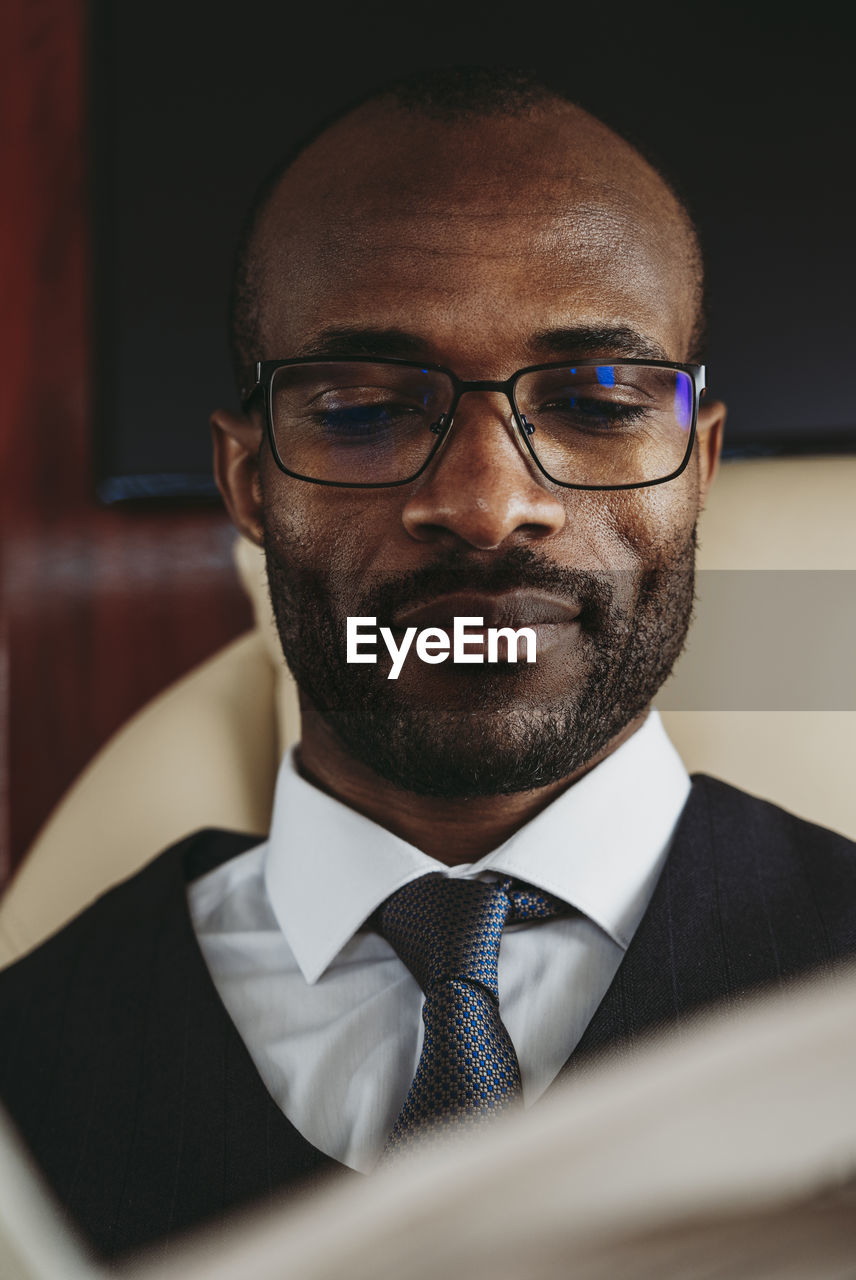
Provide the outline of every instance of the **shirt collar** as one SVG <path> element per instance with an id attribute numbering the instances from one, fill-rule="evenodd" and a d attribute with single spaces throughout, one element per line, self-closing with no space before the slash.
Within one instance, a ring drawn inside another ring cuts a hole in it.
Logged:
<path id="1" fill-rule="evenodd" d="M 513 876 L 552 893 L 589 917 L 625 949 L 645 910 L 669 848 L 670 839 L 691 787 L 688 774 L 654 711 L 640 729 L 606 759 L 575 783 L 495 850 L 476 862 L 451 869 L 304 780 L 297 770 L 293 749 L 284 757 L 278 775 L 270 837 L 265 855 L 264 878 L 272 910 L 307 982 L 314 983 L 383 900 L 408 882 L 431 871 L 472 877 L 486 872 Z"/>

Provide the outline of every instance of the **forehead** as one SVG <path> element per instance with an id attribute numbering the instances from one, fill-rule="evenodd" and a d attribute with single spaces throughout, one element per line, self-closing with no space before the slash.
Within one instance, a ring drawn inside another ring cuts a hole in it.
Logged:
<path id="1" fill-rule="evenodd" d="M 318 140 L 292 167 L 269 204 L 260 227 L 257 256 L 266 355 L 279 356 L 311 349 L 316 332 L 333 327 L 401 328 L 426 334 L 426 346 L 444 347 L 458 336 L 472 342 L 480 330 L 489 345 L 506 336 L 523 348 L 529 332 L 554 327 L 621 325 L 639 330 L 673 359 L 682 359 L 694 316 L 694 293 L 685 226 L 670 191 L 630 147 L 584 113 L 448 123 L 378 110 L 349 120 Z"/>

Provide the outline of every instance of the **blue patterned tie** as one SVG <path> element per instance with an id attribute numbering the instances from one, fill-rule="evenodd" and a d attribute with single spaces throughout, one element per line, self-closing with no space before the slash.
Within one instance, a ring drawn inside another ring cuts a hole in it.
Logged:
<path id="1" fill-rule="evenodd" d="M 383 1152 L 385 1157 L 399 1150 L 417 1137 L 435 1136 L 451 1129 L 481 1123 L 520 1100 L 522 1092 L 519 1062 L 498 1008 L 497 963 L 503 926 L 513 921 L 548 918 L 568 910 L 567 905 L 533 888 L 507 880 L 495 883 L 450 878 L 438 871 L 411 882 L 390 897 L 380 908 L 377 927 L 418 981 L 425 995 L 423 1018 L 425 1029 L 423 1048 L 413 1083 Z"/>

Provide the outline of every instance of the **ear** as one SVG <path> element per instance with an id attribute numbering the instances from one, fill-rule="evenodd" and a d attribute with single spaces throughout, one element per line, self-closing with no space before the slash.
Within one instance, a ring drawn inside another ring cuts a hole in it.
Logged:
<path id="1" fill-rule="evenodd" d="M 213 442 L 213 463 L 215 479 L 232 522 L 243 535 L 258 545 L 263 542 L 262 498 L 259 470 L 259 456 L 263 435 L 261 424 L 244 415 L 235 414 L 225 410 L 215 410 L 210 419 Z"/>
<path id="2" fill-rule="evenodd" d="M 714 479 L 719 466 L 726 415 L 726 407 L 722 401 L 701 399 L 698 412 L 696 445 L 698 453 L 699 505 L 703 508 L 709 488 Z"/>

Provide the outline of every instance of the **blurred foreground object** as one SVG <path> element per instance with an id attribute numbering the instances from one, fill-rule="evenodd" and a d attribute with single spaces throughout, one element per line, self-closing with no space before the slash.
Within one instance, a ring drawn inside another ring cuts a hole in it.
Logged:
<path id="1" fill-rule="evenodd" d="M 94 1280 L 104 1274 L 91 1262 L 88 1254 L 65 1222 L 63 1216 L 43 1186 L 35 1169 L 4 1114 L 0 1112 L 0 1277 L 4 1280 Z"/>
<path id="2" fill-rule="evenodd" d="M 240 576 L 255 608 L 256 629 L 225 648 L 147 705 L 102 749 L 48 820 L 0 905 L 0 967 L 42 941 L 112 885 L 128 877 L 172 843 L 200 828 L 216 826 L 266 835 L 279 759 L 301 733 L 296 688 L 282 657 L 272 617 L 262 555 L 256 547 L 239 540 L 235 551 Z M 722 467 L 699 526 L 699 615 L 705 623 L 705 591 L 723 571 L 737 578 L 758 572 L 757 588 L 767 590 L 776 570 L 785 574 L 825 574 L 824 596 L 841 607 L 804 621 L 851 656 L 856 638 L 841 624 L 856 593 L 856 454 L 838 457 L 794 457 L 733 462 Z M 704 772 L 779 804 L 798 815 L 856 839 L 856 801 L 851 762 L 856 730 L 856 711 L 847 690 L 841 689 L 841 709 L 790 710 L 663 709 L 663 722 L 690 772 Z M 699 626 L 691 632 L 688 659 L 701 671 L 723 661 L 721 634 Z M 687 668 L 683 658 L 656 703 L 668 709 Z M 845 671 L 852 680 L 856 668 L 848 656 Z M 735 667 L 745 654 L 732 654 Z"/>
<path id="3" fill-rule="evenodd" d="M 445 1152 L 433 1152 L 356 1184 L 332 1185 L 326 1194 L 291 1202 L 238 1226 L 233 1235 L 203 1238 L 169 1264 L 141 1270 L 137 1280 L 340 1280 L 435 1280 L 439 1274 L 451 1280 L 613 1280 L 617 1276 L 656 1280 L 662 1277 L 813 1280 L 856 1274 L 856 1108 L 853 1104 L 853 1071 L 856 1060 L 856 971 L 751 1002 L 738 1016 L 713 1015 L 632 1055 L 622 1063 L 580 1076 L 548 1100 Z"/>
<path id="4" fill-rule="evenodd" d="M 90 1280 L 116 1274 L 131 1280 L 384 1280 L 585 1280 L 715 1280 L 838 1280 L 856 1274 L 856 1108 L 853 1104 L 853 1066 L 856 1059 L 856 971 L 852 969 L 749 1002 L 737 1015 L 712 1014 L 606 1068 L 582 1073 L 530 1111 L 505 1117 L 496 1127 L 358 1181 L 332 1182 L 315 1195 L 291 1196 L 189 1240 L 166 1260 L 142 1260 L 116 1271 L 97 1270 L 64 1232 L 15 1147 L 0 1127 L 0 1258 L 3 1280 Z"/>

